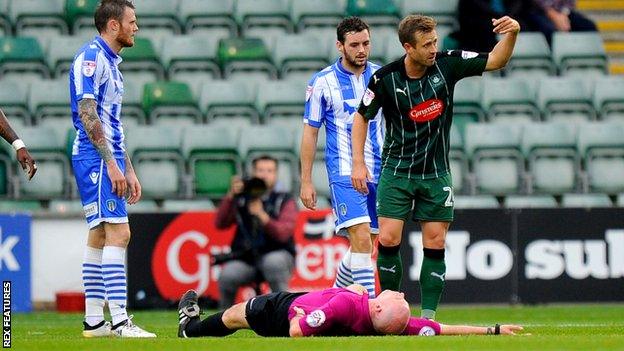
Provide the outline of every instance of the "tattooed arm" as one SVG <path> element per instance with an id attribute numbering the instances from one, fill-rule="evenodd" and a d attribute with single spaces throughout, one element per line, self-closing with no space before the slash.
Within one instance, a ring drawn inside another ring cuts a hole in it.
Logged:
<path id="1" fill-rule="evenodd" d="M 106 140 L 101 122 L 97 113 L 95 99 L 86 98 L 79 101 L 79 116 L 89 139 L 104 161 L 107 167 L 107 172 L 112 184 L 112 192 L 121 197 L 125 196 L 127 188 L 126 179 L 119 169 Z"/>
<path id="2" fill-rule="evenodd" d="M 129 156 L 126 152 L 125 158 L 125 162 L 126 168 L 125 173 L 129 194 L 128 201 L 127 199 L 128 204 L 133 204 L 139 201 L 141 197 L 141 186 L 139 181 L 136 175 Z"/>
<path id="3" fill-rule="evenodd" d="M 15 132 L 11 127 L 7 119 L 2 110 L 0 110 L 0 136 L 5 139 L 8 143 L 12 144 L 16 151 L 16 157 L 22 168 L 26 173 L 29 180 L 35 175 L 37 168 L 35 162 L 27 150 L 23 142 L 19 138 Z"/>

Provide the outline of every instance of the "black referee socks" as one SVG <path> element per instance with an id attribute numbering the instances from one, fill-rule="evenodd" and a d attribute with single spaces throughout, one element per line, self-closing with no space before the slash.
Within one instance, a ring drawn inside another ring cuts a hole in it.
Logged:
<path id="1" fill-rule="evenodd" d="M 213 336 L 219 336 L 217 337 L 225 336 L 229 335 L 235 332 L 235 330 L 228 329 L 225 325 L 222 320 L 223 312 L 219 312 L 208 317 L 201 321 L 197 320 L 193 321 L 190 321 L 185 329 L 185 332 L 188 337 Z"/>

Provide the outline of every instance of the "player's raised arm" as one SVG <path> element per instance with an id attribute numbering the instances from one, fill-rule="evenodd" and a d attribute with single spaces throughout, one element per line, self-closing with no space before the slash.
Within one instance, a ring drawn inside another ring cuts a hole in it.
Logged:
<path id="1" fill-rule="evenodd" d="M 120 197 L 125 196 L 127 187 L 125 178 L 118 167 L 110 149 L 104 133 L 102 125 L 97 113 L 97 104 L 95 100 L 90 98 L 84 98 L 78 102 L 80 119 L 92 144 L 106 164 L 108 174 L 112 183 L 112 191 Z"/>
<path id="2" fill-rule="evenodd" d="M 485 70 L 488 71 L 497 70 L 505 67 L 511 57 L 520 28 L 519 22 L 508 16 L 504 16 L 498 19 L 492 19 L 493 29 L 495 33 L 503 35 L 502 39 L 498 42 L 489 54 Z"/>
<path id="3" fill-rule="evenodd" d="M 13 146 L 16 151 L 16 157 L 22 168 L 26 173 L 29 180 L 35 175 L 37 168 L 35 162 L 29 153 L 23 141 L 18 137 L 16 133 L 11 127 L 7 119 L 2 110 L 0 110 L 0 136 Z"/>

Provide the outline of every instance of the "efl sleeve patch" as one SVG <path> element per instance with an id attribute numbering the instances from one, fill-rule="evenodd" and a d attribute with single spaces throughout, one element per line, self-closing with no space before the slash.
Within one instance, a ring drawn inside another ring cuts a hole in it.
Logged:
<path id="1" fill-rule="evenodd" d="M 375 97 L 375 95 L 373 91 L 369 89 L 367 89 L 364 94 L 362 100 L 363 105 L 365 106 L 369 106 Z"/>
<path id="2" fill-rule="evenodd" d="M 462 51 L 461 53 L 461 57 L 464 59 L 469 59 L 477 57 L 479 55 L 477 52 L 469 51 Z"/>
<path id="3" fill-rule="evenodd" d="M 94 61 L 88 61 L 84 60 L 82 66 L 82 74 L 86 77 L 91 77 L 95 73 L 96 67 L 96 62 Z"/>
<path id="4" fill-rule="evenodd" d="M 308 326 L 315 328 L 319 327 L 320 326 L 325 322 L 326 318 L 325 313 L 321 310 L 316 310 L 312 312 L 306 317 L 306 322 Z"/>

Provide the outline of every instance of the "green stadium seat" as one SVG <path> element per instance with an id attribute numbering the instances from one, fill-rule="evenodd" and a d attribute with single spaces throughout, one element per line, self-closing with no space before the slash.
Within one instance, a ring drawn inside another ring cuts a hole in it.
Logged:
<path id="1" fill-rule="evenodd" d="M 235 0 L 180 0 L 179 11 L 179 15 L 181 23 L 186 23 L 186 33 L 195 33 L 203 30 L 216 28 L 225 29 L 230 36 L 236 36 L 238 32 L 238 27 L 236 21 L 233 16 Z"/>
<path id="2" fill-rule="evenodd" d="M 12 29 L 11 21 L 9 17 L 9 6 L 10 0 L 0 0 L 0 32 L 1 36 L 7 36 L 11 35 Z"/>
<path id="3" fill-rule="evenodd" d="M 133 165 L 140 181 L 146 198 L 165 198 L 178 196 L 182 190 L 182 175 L 184 168 L 184 161 L 181 151 L 181 128 L 175 128 L 170 125 L 166 126 L 156 125 L 152 126 L 137 126 L 128 129 L 125 140 L 127 152 L 132 158 Z"/>
<path id="4" fill-rule="evenodd" d="M 552 75 L 556 73 L 556 68 L 551 58 L 551 51 L 544 35 L 540 32 L 522 32 L 518 36 L 512 57 L 510 61 L 505 68 L 505 72 L 513 76 L 519 75 L 523 76 Z"/>
<path id="5" fill-rule="evenodd" d="M 330 27 L 334 30 L 338 23 L 343 19 L 344 9 L 338 1 L 332 0 L 292 0 L 291 7 L 291 11 L 290 15 L 294 23 L 300 31 L 308 27 Z"/>
<path id="6" fill-rule="evenodd" d="M 464 137 L 464 146 L 467 156 L 472 160 L 472 169 L 474 174 L 476 190 L 482 193 L 487 193 L 497 195 L 520 192 L 522 185 L 522 176 L 524 172 L 524 159 L 520 151 L 520 141 L 522 125 L 497 123 L 493 124 L 475 123 L 466 125 Z"/>
<path id="7" fill-rule="evenodd" d="M 530 85 L 523 79 L 497 78 L 489 78 L 483 80 L 483 92 L 481 105 L 488 115 L 490 121 L 498 120 L 531 121 L 539 121 L 540 117 L 540 111 L 535 103 L 535 94 Z"/>
<path id="8" fill-rule="evenodd" d="M 83 215 L 84 213 L 83 207 L 81 201 L 79 200 L 52 199 L 49 204 L 49 212 L 53 213 L 56 216 L 68 216 Z"/>
<path id="9" fill-rule="evenodd" d="M 258 112 L 255 107 L 256 86 L 241 80 L 227 80 L 225 81 L 213 81 L 207 82 L 202 86 L 199 104 L 200 108 L 205 114 L 208 121 L 227 116 L 243 116 L 248 118 L 255 123 L 260 121 Z"/>
<path id="10" fill-rule="evenodd" d="M 553 122 L 549 123 L 528 124 L 524 126 L 522 138 L 522 150 L 528 163 L 528 170 L 530 178 L 530 185 L 535 192 L 541 193 L 558 194 L 578 190 L 580 183 L 579 176 L 581 168 L 579 155 L 576 150 L 577 127 L 572 123 Z"/>
<path id="11" fill-rule="evenodd" d="M 136 213 L 155 213 L 161 211 L 156 201 L 142 198 L 138 203 L 131 205 L 127 205 L 127 210 L 129 214 Z M 141 181 L 143 184 L 142 180 Z"/>
<path id="12" fill-rule="evenodd" d="M 505 197 L 503 206 L 506 208 L 557 208 L 557 203 L 554 197 L 547 195 L 510 195 Z"/>
<path id="13" fill-rule="evenodd" d="M 268 121 L 272 118 L 279 117 L 299 117 L 303 115 L 304 111 L 305 92 L 305 81 L 268 81 L 262 85 L 258 90 L 256 101 L 256 109 L 261 112 L 264 117 L 264 121 Z"/>
<path id="14" fill-rule="evenodd" d="M 10 14 L 12 21 L 15 25 L 16 35 L 22 35 L 27 34 L 27 30 L 46 31 L 50 31 L 59 34 L 68 34 L 69 30 L 63 14 L 65 2 L 64 0 L 21 0 L 17 1 L 12 1 L 9 7 Z"/>
<path id="15" fill-rule="evenodd" d="M 602 122 L 588 123 L 580 127 L 577 143 L 578 150 L 584 160 L 584 168 L 587 174 L 589 191 L 603 192 L 613 194 L 621 192 L 624 190 L 624 158 L 624 123 L 610 122 Z"/>
<path id="16" fill-rule="evenodd" d="M 44 80 L 33 84 L 29 92 L 29 107 L 33 116 L 35 121 L 40 121 L 46 118 L 60 118 L 71 119 L 70 99 L 69 95 L 68 80 L 61 79 L 55 80 Z"/>
<path id="17" fill-rule="evenodd" d="M 124 73 L 123 111 L 122 118 L 123 123 L 131 119 L 136 121 L 140 124 L 145 124 L 147 119 L 145 112 L 143 108 L 144 86 L 151 82 L 151 76 L 147 81 L 139 79 L 129 79 Z"/>
<path id="18" fill-rule="evenodd" d="M 69 24 L 74 34 L 76 34 L 82 30 L 88 29 L 90 31 L 94 31 L 94 13 L 100 1 L 98 0 L 65 0 L 65 15 L 67 23 Z"/>
<path id="19" fill-rule="evenodd" d="M 324 27 L 307 27 L 299 32 L 299 34 L 304 35 L 308 35 L 313 36 L 317 38 L 321 45 L 325 45 L 324 51 L 328 53 L 328 61 L 332 63 L 338 59 L 340 55 L 335 45 L 337 38 L 336 28 Z"/>
<path id="20" fill-rule="evenodd" d="M 369 25 L 374 27 L 379 26 L 385 26 L 396 27 L 401 17 L 400 9 L 393 0 L 368 0 L 364 1 L 360 0 L 347 0 L 346 7 L 346 11 L 347 15 L 360 17 L 364 19 Z"/>
<path id="21" fill-rule="evenodd" d="M 37 160 L 38 167 L 37 174 L 32 180 L 28 181 L 23 171 L 17 172 L 19 180 L 19 195 L 25 198 L 32 198 L 45 199 L 50 198 L 63 197 L 68 194 L 67 180 L 70 173 L 69 160 L 66 153 L 66 146 L 64 137 L 58 135 L 54 129 L 40 126 L 36 127 L 26 127 L 20 130 L 20 137 L 28 146 L 29 153 Z"/>
<path id="22" fill-rule="evenodd" d="M 590 71 L 597 72 L 601 74 L 608 74 L 608 70 L 607 57 L 603 43 L 602 38 L 598 32 L 554 32 L 552 42 L 552 49 L 553 59 L 559 68 L 560 72 L 565 74 L 575 70 L 580 70 L 585 72 Z"/>
<path id="23" fill-rule="evenodd" d="M 238 145 L 240 132 L 240 128 L 234 128 L 230 125 L 217 126 L 209 125 L 203 125 L 184 129 L 184 136 L 182 140 L 182 148 L 183 154 L 188 163 L 191 176 L 193 180 L 193 193 L 218 198 L 222 197 L 229 189 L 232 176 L 242 174 L 241 160 L 238 154 Z"/>
<path id="24" fill-rule="evenodd" d="M 611 76 L 596 80 L 593 101 L 595 110 L 598 111 L 601 119 L 606 120 L 612 118 L 619 118 L 624 121 L 624 79 L 619 76 Z"/>
<path id="25" fill-rule="evenodd" d="M 149 83 L 144 86 L 143 108 L 151 121 L 166 118 L 178 120 L 183 119 L 191 120 L 194 122 L 201 122 L 202 114 L 198 107 L 196 102 L 190 89 L 185 83 L 169 81 L 158 81 L 160 82 Z"/>
<path id="26" fill-rule="evenodd" d="M 619 207 L 624 207 L 624 193 L 621 193 L 617 195 L 616 204 Z"/>
<path id="27" fill-rule="evenodd" d="M 592 120 L 596 119 L 596 113 L 593 107 L 593 103 L 589 86 L 587 81 L 579 77 L 547 77 L 539 80 L 537 91 L 537 103 L 545 120 L 583 121 Z"/>
<path id="28" fill-rule="evenodd" d="M 164 39 L 160 52 L 160 56 L 170 78 L 178 72 L 207 73 L 214 77 L 218 77 L 221 75 L 216 55 L 218 42 L 215 38 L 195 35 L 182 35 L 169 37 Z"/>
<path id="29" fill-rule="evenodd" d="M 326 44 L 318 40 L 320 39 L 309 35 L 294 34 L 277 37 L 272 52 L 273 59 L 276 65 L 279 68 L 281 77 L 286 77 L 289 73 L 302 71 L 310 76 L 328 65 L 327 58 Z"/>
<path id="30" fill-rule="evenodd" d="M 561 202 L 562 207 L 573 208 L 581 208 L 612 207 L 613 205 L 608 195 L 604 194 L 594 193 L 596 194 L 581 194 L 573 193 L 571 194 L 563 194 Z"/>
<path id="31" fill-rule="evenodd" d="M 162 208 L 163 212 L 176 212 L 201 211 L 212 211 L 216 209 L 215 205 L 210 199 L 194 200 L 187 200 L 165 199 L 162 204 Z"/>
<path id="32" fill-rule="evenodd" d="M 0 200 L 0 213 L 26 213 L 41 212 L 43 208 L 40 202 L 36 200 L 12 200 Z"/>
<path id="33" fill-rule="evenodd" d="M 262 73 L 268 77 L 273 79 L 277 78 L 277 70 L 272 63 L 269 50 L 262 39 L 255 38 L 233 38 L 229 39 L 221 39 L 219 43 L 218 56 L 223 74 L 226 78 L 231 76 L 235 72 L 241 72 L 245 74 L 252 72 Z"/>
<path id="34" fill-rule="evenodd" d="M 18 81 L 10 79 L 0 79 L 0 107 L 8 118 L 14 119 L 18 118 L 26 123 L 30 123 L 31 119 L 30 112 L 28 106 L 28 85 Z"/>
<path id="35" fill-rule="evenodd" d="M 415 1 L 403 0 L 401 8 L 402 15 L 405 16 L 412 14 L 420 14 L 433 17 L 437 21 L 439 25 L 453 27 L 457 25 L 456 14 L 457 12 L 458 0 L 447 0 L 425 1 Z"/>
<path id="36" fill-rule="evenodd" d="M 199 101 L 201 94 L 201 90 L 204 83 L 211 81 L 218 80 L 213 76 L 212 72 L 204 71 L 179 71 L 169 75 L 169 80 L 174 81 L 182 82 L 188 85 L 192 93 L 195 100 Z"/>
<path id="37" fill-rule="evenodd" d="M 0 76 L 5 78 L 11 73 L 15 74 L 17 78 L 22 79 L 26 71 L 41 78 L 49 78 L 50 74 L 46 65 L 43 51 L 37 40 L 31 37 L 5 37 L 0 39 Z"/>
<path id="38" fill-rule="evenodd" d="M 495 196 L 487 195 L 454 195 L 454 209 L 487 209 L 498 208 L 499 204 Z"/>
<path id="39" fill-rule="evenodd" d="M 483 79 L 479 77 L 471 77 L 460 80 L 456 85 L 454 93 L 454 106 L 453 111 L 454 115 L 463 115 L 470 116 L 475 121 L 485 121 L 485 113 L 481 105 L 483 90 Z"/>
<path id="40" fill-rule="evenodd" d="M 450 146 L 449 159 L 453 188 L 455 194 L 465 193 L 468 188 L 466 181 L 468 180 L 469 166 L 468 158 L 466 156 L 463 145 L 463 139 L 458 127 L 452 123 L 451 127 L 450 138 Z"/>
<path id="41" fill-rule="evenodd" d="M 247 36 L 247 30 L 255 27 L 266 28 L 279 28 L 285 32 L 289 33 L 293 33 L 293 25 L 290 19 L 290 10 L 289 5 L 290 1 L 286 0 L 237 0 L 235 12 L 235 17 L 245 36 Z"/>
<path id="42" fill-rule="evenodd" d="M 88 42 L 89 39 L 84 36 L 56 36 L 51 38 L 46 53 L 47 62 L 50 72 L 54 72 L 54 76 L 58 78 L 69 73 L 73 59 L 79 49 Z"/>
<path id="43" fill-rule="evenodd" d="M 134 47 L 126 48 L 120 53 L 124 61 L 120 65 L 120 69 L 126 78 L 128 72 L 136 71 L 149 73 L 156 79 L 164 79 L 165 71 L 161 64 L 157 53 L 151 40 L 147 38 L 135 37 Z"/>
<path id="44" fill-rule="evenodd" d="M 182 33 L 182 29 L 177 17 L 179 0 L 174 1 L 150 0 L 134 0 L 135 10 L 139 25 L 139 28 L 145 31 L 164 31 L 173 34 L 178 34 Z"/>

